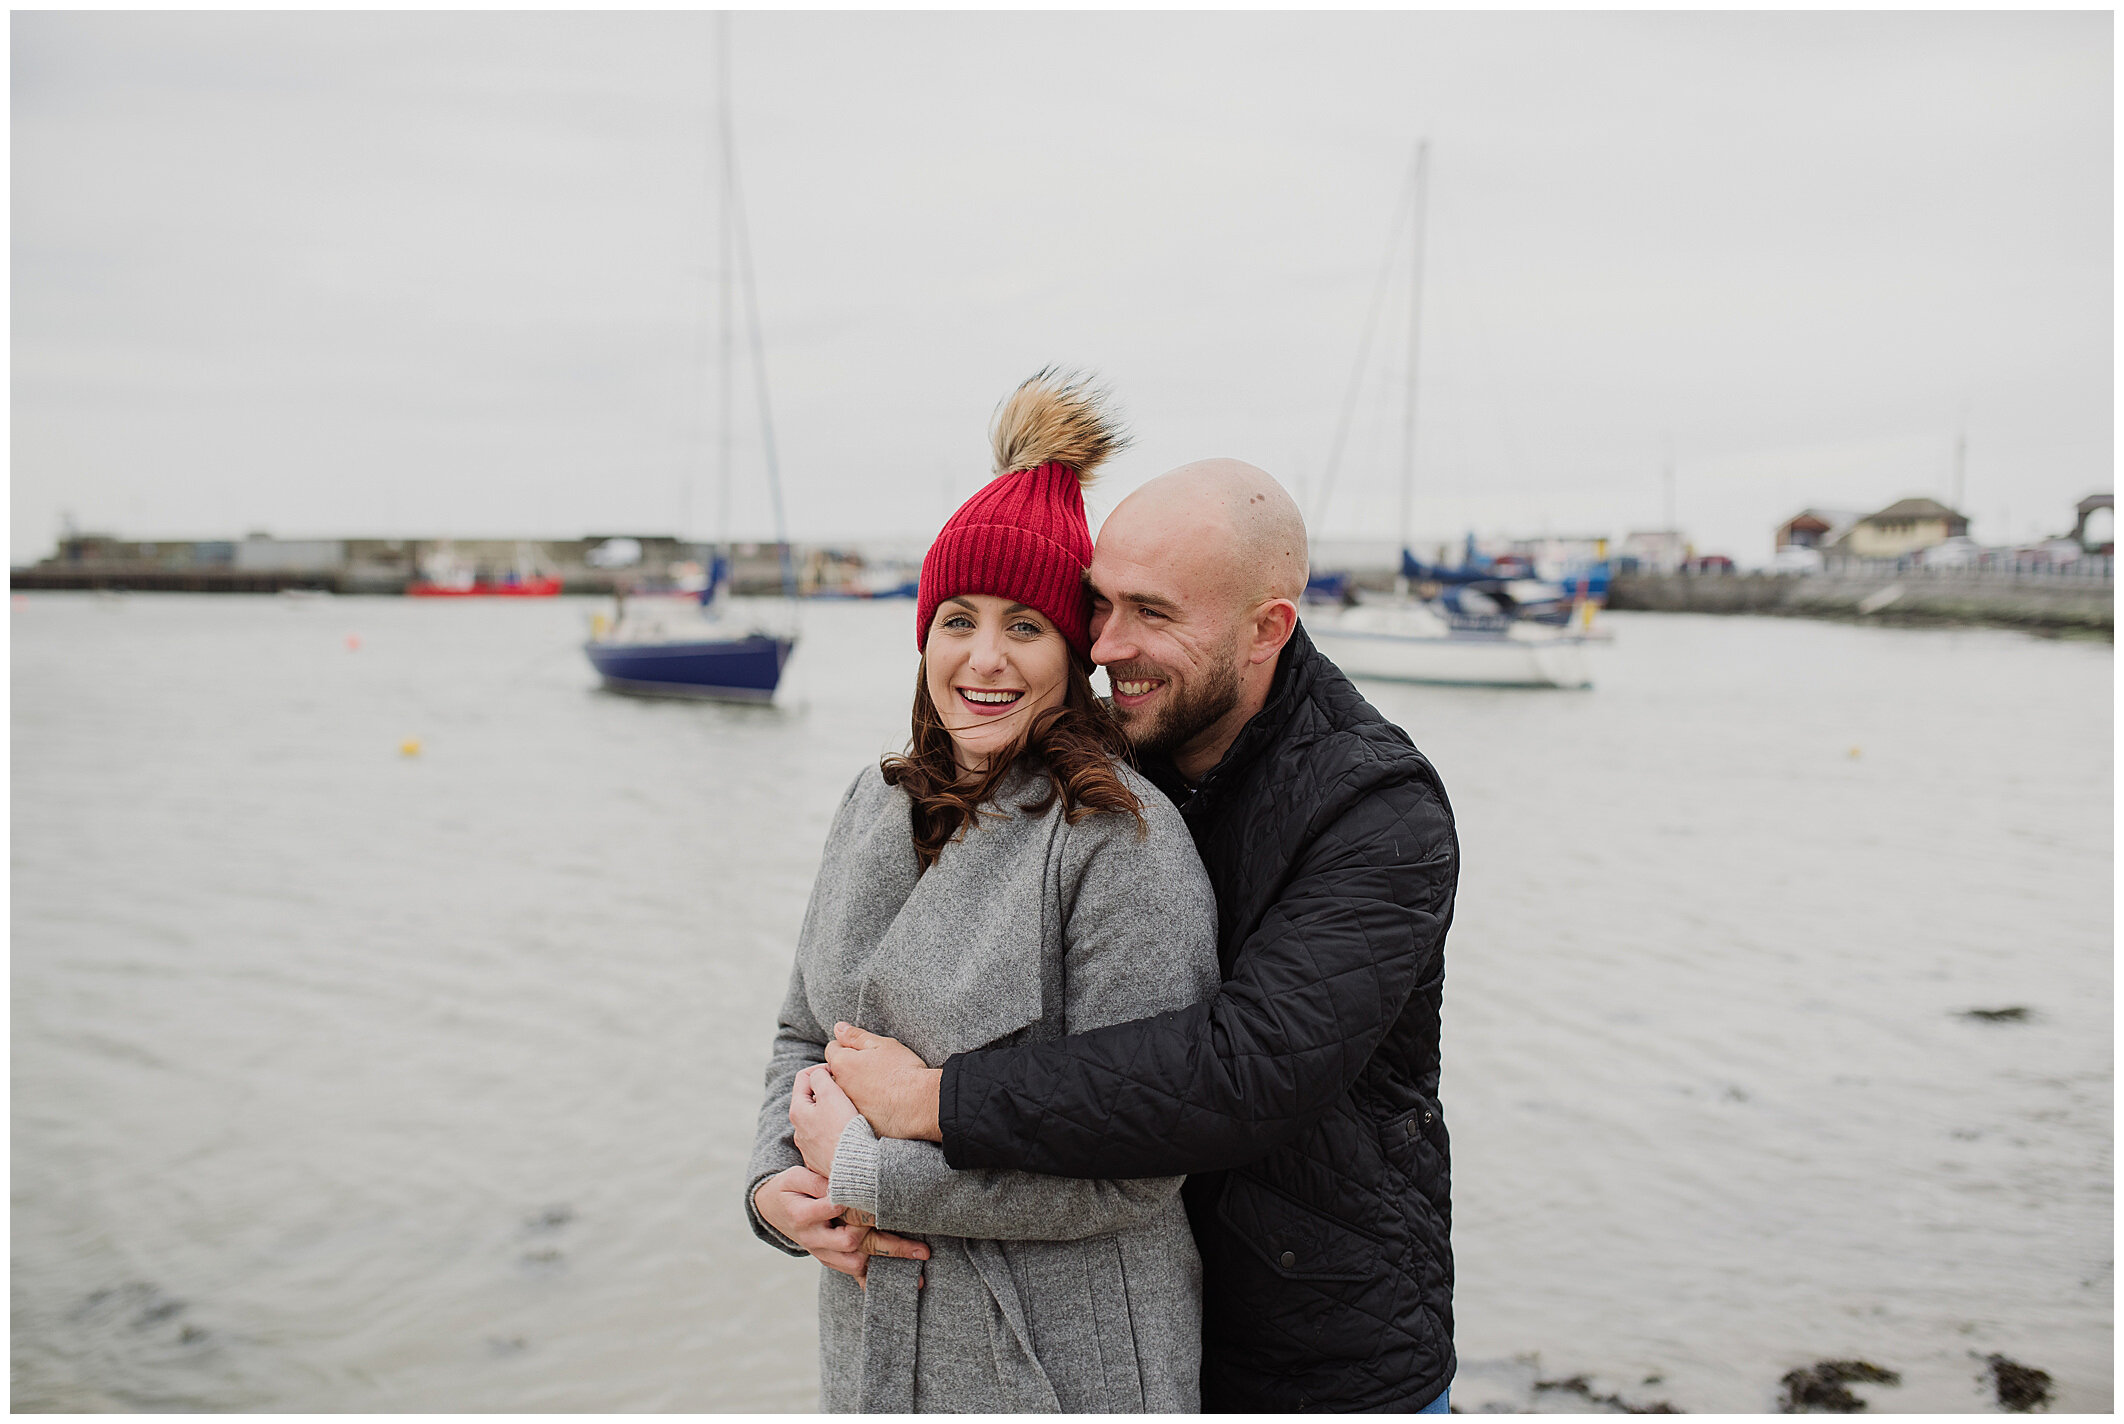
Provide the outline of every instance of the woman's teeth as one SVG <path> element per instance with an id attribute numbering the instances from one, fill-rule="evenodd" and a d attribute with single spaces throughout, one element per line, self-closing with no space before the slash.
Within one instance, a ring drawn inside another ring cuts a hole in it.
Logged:
<path id="1" fill-rule="evenodd" d="M 1116 680 L 1113 684 L 1116 693 L 1125 696 L 1139 696 L 1147 693 L 1160 684 L 1156 680 Z"/>
<path id="2" fill-rule="evenodd" d="M 959 694 L 971 701 L 982 703 L 1000 704 L 1014 702 L 1024 695 L 1022 691 L 979 691 L 960 687 Z"/>

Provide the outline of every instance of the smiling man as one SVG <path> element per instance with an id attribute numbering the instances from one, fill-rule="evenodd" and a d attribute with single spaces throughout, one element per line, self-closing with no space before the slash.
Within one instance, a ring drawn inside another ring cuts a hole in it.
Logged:
<path id="1" fill-rule="evenodd" d="M 1213 998 L 1190 1008 L 1059 1040 L 956 1054 L 934 1069 L 897 1043 L 844 1024 L 826 1054 L 834 1076 L 881 1135 L 940 1141 L 952 1167 L 1016 1169 L 1085 1178 L 1190 1175 L 1184 1192 L 1204 1267 L 1202 1399 L 1206 1410 L 1444 1411 L 1454 1369 L 1448 1143 L 1438 1096 L 1443 950 L 1457 883 L 1458 849 L 1451 809 L 1431 764 L 1312 645 L 1297 619 L 1307 568 L 1305 527 L 1291 498 L 1261 469 L 1219 459 L 1180 467 L 1131 494 L 1105 521 L 1091 566 L 1093 659 L 1109 669 L 1116 710 L 1149 775 L 1181 809 L 1217 893 L 1221 986 Z"/>

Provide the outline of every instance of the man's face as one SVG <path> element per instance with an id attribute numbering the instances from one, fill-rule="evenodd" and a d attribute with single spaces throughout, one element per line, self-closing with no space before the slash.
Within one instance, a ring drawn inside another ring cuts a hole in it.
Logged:
<path id="1" fill-rule="evenodd" d="M 1093 591 L 1091 659 L 1107 668 L 1113 689 L 1113 708 L 1128 738 L 1139 751 L 1170 754 L 1221 719 L 1238 704 L 1241 694 L 1241 621 L 1231 599 L 1216 586 L 1213 563 L 1200 554 L 1201 543 L 1149 520 L 1129 518 L 1130 510 L 1118 508 L 1102 530 L 1087 577 Z"/>

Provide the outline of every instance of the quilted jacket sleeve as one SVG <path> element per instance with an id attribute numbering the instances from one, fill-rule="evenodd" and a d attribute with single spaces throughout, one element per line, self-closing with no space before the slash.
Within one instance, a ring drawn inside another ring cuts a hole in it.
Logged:
<path id="1" fill-rule="evenodd" d="M 1100 816 L 1072 828 L 1059 876 L 1065 883 L 1064 975 L 1068 1024 L 1095 1028 L 1201 1000 L 1217 983 L 1215 899 L 1185 826 L 1167 802 L 1145 783 L 1147 833 L 1139 840 L 1132 817 Z M 877 1139 L 860 1116 L 850 1123 L 837 1146 L 832 1181 L 833 1201 L 870 1212 L 886 1230 L 992 1239 L 1070 1240 L 1116 1232 L 1150 1218 L 1178 1197 L 1182 1176 L 1089 1172 L 1062 1176 L 1009 1170 L 955 1171 L 935 1143 Z"/>
<path id="2" fill-rule="evenodd" d="M 1198 1005 L 1040 1045 L 976 1051 L 948 1059 L 942 1073 L 940 1115 L 945 1156 L 957 1168 L 1005 1167 L 1077 1177 L 1159 1176 L 1224 1169 L 1259 1157 L 1312 1124 L 1353 1083 L 1417 986 L 1435 972 L 1452 909 L 1459 853 L 1444 798 L 1421 766 L 1396 759 L 1362 759 L 1317 803 L 1322 809 L 1285 888 L 1232 958 L 1228 976 L 1212 998 Z"/>

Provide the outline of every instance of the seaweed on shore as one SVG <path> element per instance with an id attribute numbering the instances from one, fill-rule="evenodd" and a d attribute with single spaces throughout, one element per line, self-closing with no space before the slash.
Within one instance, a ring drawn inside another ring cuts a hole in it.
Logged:
<path id="1" fill-rule="evenodd" d="M 2029 1021 L 2033 1012 L 2025 1006 L 2014 1005 L 1994 1009 L 1974 1008 L 1963 1011 L 1962 1017 L 1984 1022 L 2001 1023 L 2016 1023 Z"/>
<path id="2" fill-rule="evenodd" d="M 1986 1357 L 1994 1383 L 1997 1400 L 2002 1409 L 2011 1412 L 2030 1412 L 2048 1407 L 2052 1400 L 2052 1377 L 2045 1371 L 2020 1364 L 2000 1354 L 1993 1354 Z"/>
<path id="3" fill-rule="evenodd" d="M 574 1208 L 565 1202 L 546 1206 L 524 1220 L 520 1235 L 530 1237 L 550 1235 L 561 1230 L 575 1219 Z M 556 1245 L 524 1250 L 519 1259 L 519 1265 L 531 1269 L 558 1269 L 566 1263 L 563 1253 Z"/>
<path id="4" fill-rule="evenodd" d="M 1596 1394 L 1586 1376 L 1575 1375 L 1561 1380 L 1536 1380 L 1532 1387 L 1537 1392 L 1557 1392 L 1574 1395 L 1594 1405 L 1629 1414 L 1671 1414 L 1679 1412 L 1669 1403 L 1661 1401 L 1645 1405 L 1633 1405 L 1618 1394 Z M 1655 1382 L 1659 1376 L 1648 1377 L 1647 1383 Z"/>
<path id="5" fill-rule="evenodd" d="M 1845 1387 L 1851 1383 L 1901 1384 L 1900 1373 L 1861 1360 L 1819 1361 L 1812 1368 L 1791 1370 L 1780 1379 L 1785 1391 L 1779 1406 L 1782 1413 L 1819 1412 L 1849 1413 L 1867 1411 L 1868 1404 Z"/>
<path id="6" fill-rule="evenodd" d="M 558 1230 L 572 1222 L 575 1216 L 574 1208 L 568 1202 L 548 1205 L 524 1220 L 523 1228 L 527 1235 Z"/>
<path id="7" fill-rule="evenodd" d="M 129 1281 L 116 1286 L 99 1288 L 88 1295 L 70 1314 L 76 1322 L 124 1323 L 133 1332 L 146 1332 L 175 1318 L 189 1309 L 189 1302 L 168 1295 L 151 1282 Z M 175 1343 L 188 1345 L 205 1338 L 208 1332 L 195 1324 L 181 1323 Z"/>

